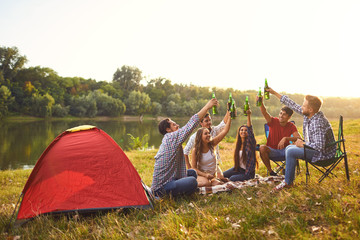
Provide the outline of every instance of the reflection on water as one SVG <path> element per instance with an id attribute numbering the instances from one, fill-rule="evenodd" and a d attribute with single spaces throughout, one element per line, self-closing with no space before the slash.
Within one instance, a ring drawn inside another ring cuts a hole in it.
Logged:
<path id="1" fill-rule="evenodd" d="M 67 129 L 81 125 L 92 125 L 96 126 L 104 131 L 109 135 L 119 144 L 122 149 L 126 150 L 130 149 L 130 139 L 127 134 L 129 133 L 136 137 L 142 138 L 145 134 L 148 134 L 148 139 L 149 147 L 153 147 L 157 148 L 161 144 L 162 136 L 158 131 L 157 125 L 158 121 L 150 120 L 141 122 L 137 121 L 121 121 L 111 120 L 107 121 L 79 120 L 75 121 L 63 120 L 50 121 L 40 120 L 39 121 L 9 122 L 0 122 L 0 170 L 22 168 L 30 168 L 34 166 L 37 160 L 50 143 L 60 134 Z M 235 137 L 237 128 L 246 122 L 245 118 L 241 117 L 233 121 L 228 136 Z M 255 135 L 260 135 L 264 134 L 263 126 L 266 120 L 262 119 L 255 119 L 253 125 Z M 181 127 L 185 124 L 187 120 L 175 120 Z M 302 120 L 296 120 L 297 126 L 301 126 Z M 214 124 L 220 123 L 220 120 L 213 120 Z"/>

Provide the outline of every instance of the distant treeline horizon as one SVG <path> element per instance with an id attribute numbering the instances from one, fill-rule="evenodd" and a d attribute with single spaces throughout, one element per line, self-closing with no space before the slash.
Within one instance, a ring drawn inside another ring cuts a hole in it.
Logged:
<path id="1" fill-rule="evenodd" d="M 0 47 L 0 119 L 9 115 L 18 114 L 40 117 L 65 117 L 69 116 L 82 117 L 108 116 L 112 117 L 124 115 L 142 116 L 144 115 L 176 117 L 191 116 L 204 106 L 214 92 L 220 104 L 219 115 L 225 114 L 228 97 L 231 92 L 239 114 L 241 114 L 246 95 L 249 97 L 249 103 L 254 116 L 261 116 L 260 109 L 255 105 L 257 90 L 239 90 L 231 88 L 223 88 L 178 84 L 172 84 L 170 79 L 160 77 L 147 80 L 146 84 L 142 84 L 144 78 L 140 69 L 134 66 L 123 66 L 116 69 L 111 82 L 86 79 L 79 77 L 60 77 L 56 71 L 50 68 L 38 66 L 32 67 L 23 67 L 27 61 L 26 56 L 21 56 L 17 47 Z M 349 118 L 360 118 L 360 98 L 323 97 L 324 103 L 322 109 L 326 116 L 333 118 L 342 115 Z M 270 114 L 276 117 L 282 105 L 276 97 L 271 96 L 270 100 L 265 100 L 265 104 Z M 301 105 L 305 95 L 301 94 L 287 94 L 296 102 Z"/>

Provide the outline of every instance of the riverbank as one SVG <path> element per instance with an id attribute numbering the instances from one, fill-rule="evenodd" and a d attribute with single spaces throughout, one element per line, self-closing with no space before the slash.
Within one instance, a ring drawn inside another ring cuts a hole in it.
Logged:
<path id="1" fill-rule="evenodd" d="M 231 192 L 204 196 L 198 194 L 174 200 L 168 198 L 160 201 L 156 201 L 154 210 L 132 210 L 127 215 L 117 211 L 89 217 L 75 215 L 69 219 L 65 217 L 58 219 L 49 216 L 37 218 L 23 227 L 12 229 L 9 233 L 5 233 L 7 223 L 12 213 L 20 193 L 26 182 L 31 170 L 0 171 L 0 199 L 1 203 L 0 220 L 0 237 L 5 239 L 19 236 L 22 239 L 158 239 L 306 239 L 355 239 L 360 237 L 360 119 L 355 120 L 345 120 L 344 125 L 350 172 L 350 182 L 346 181 L 343 163 L 339 164 L 338 168 L 334 170 L 338 178 L 324 180 L 320 185 L 316 181 L 318 174 L 311 168 L 311 179 L 309 184 L 305 185 L 305 166 L 301 160 L 301 171 L 295 181 L 295 187 L 273 194 L 269 193 L 274 185 L 261 185 Z M 146 151 L 130 151 L 126 153 L 142 179 L 147 185 L 151 185 L 154 161 L 155 150 Z M 220 151 L 222 158 L 221 167 L 224 171 L 232 166 L 233 143 L 221 142 Z M 257 172 L 261 177 L 266 175 L 265 167 L 261 163 Z M 331 122 L 337 133 L 338 121 Z M 257 142 L 264 141 L 264 136 L 258 136 Z"/>

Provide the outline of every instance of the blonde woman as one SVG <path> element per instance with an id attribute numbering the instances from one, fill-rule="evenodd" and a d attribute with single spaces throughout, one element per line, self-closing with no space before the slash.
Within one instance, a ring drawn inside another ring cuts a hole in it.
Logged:
<path id="1" fill-rule="evenodd" d="M 195 147 L 192 153 L 192 168 L 196 170 L 198 177 L 197 176 L 198 187 L 218 185 L 228 181 L 228 179 L 224 178 L 223 174 L 218 164 L 216 157 L 215 148 L 227 134 L 230 128 L 231 122 L 230 113 L 228 110 L 227 114 L 228 120 L 223 130 L 215 137 L 211 139 L 210 132 L 207 128 L 201 128 L 197 131 L 195 141 Z"/>

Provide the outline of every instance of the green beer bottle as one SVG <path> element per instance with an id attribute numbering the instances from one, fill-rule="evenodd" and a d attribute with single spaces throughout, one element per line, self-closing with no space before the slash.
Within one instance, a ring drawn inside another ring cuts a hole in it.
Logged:
<path id="1" fill-rule="evenodd" d="M 262 103 L 262 97 L 261 88 L 260 86 L 259 91 L 257 97 L 258 95 L 258 99 L 256 103 L 256 106 L 260 107 Z"/>
<path id="2" fill-rule="evenodd" d="M 269 91 L 266 90 L 268 87 L 267 79 L 265 78 L 264 94 L 264 96 L 265 100 L 269 100 L 270 99 L 270 95 Z"/>
<path id="3" fill-rule="evenodd" d="M 233 101 L 231 92 L 229 93 L 228 106 L 228 111 L 232 111 L 231 110 L 232 101 Z"/>
<path id="4" fill-rule="evenodd" d="M 244 116 L 247 116 L 247 112 L 249 109 L 248 96 L 246 96 L 246 99 L 244 105 Z"/>
<path id="5" fill-rule="evenodd" d="M 232 98 L 232 102 L 230 110 L 231 112 L 230 113 L 231 119 L 235 119 L 236 117 L 236 109 L 235 102 Z"/>
<path id="6" fill-rule="evenodd" d="M 217 106 L 215 105 L 212 107 L 212 111 L 213 115 L 214 115 L 218 114 Z M 212 96 L 213 100 L 215 98 L 215 94 L 213 91 Z"/>

